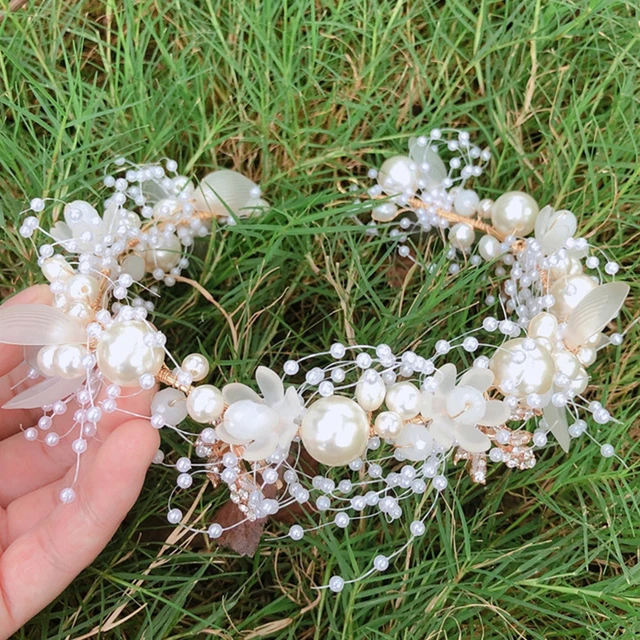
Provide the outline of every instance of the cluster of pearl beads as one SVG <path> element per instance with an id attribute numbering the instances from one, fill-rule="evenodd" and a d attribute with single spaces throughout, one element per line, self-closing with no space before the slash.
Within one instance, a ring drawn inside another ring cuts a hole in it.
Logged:
<path id="1" fill-rule="evenodd" d="M 535 465 L 535 451 L 551 444 L 550 433 L 566 448 L 565 438 L 587 436 L 595 441 L 579 412 L 589 412 L 597 425 L 605 424 L 613 418 L 599 401 L 586 402 L 581 395 L 590 381 L 585 369 L 595 360 L 595 343 L 602 340 L 599 326 L 594 344 L 584 344 L 574 354 L 564 335 L 566 321 L 590 292 L 601 286 L 600 258 L 590 253 L 586 240 L 575 237 L 575 218 L 571 212 L 542 209 L 529 194 L 513 190 L 495 200 L 481 199 L 465 182 L 480 175 L 491 154 L 472 145 L 466 132 L 446 131 L 457 136 L 444 141 L 442 130 L 410 141 L 410 156 L 395 156 L 368 174 L 379 183 L 368 191 L 371 198 L 387 197 L 387 201 L 373 207 L 371 233 L 406 211 L 416 217 L 403 216 L 389 234 L 400 242 L 399 254 L 409 256 L 408 235 L 415 230 L 448 229 L 449 257 L 468 256 L 471 263 L 495 262 L 496 275 L 507 280 L 500 298 L 510 317 L 501 320 L 487 315 L 480 326 L 457 339 L 436 341 L 434 353 L 426 359 L 410 351 L 396 357 L 388 345 L 349 347 L 335 343 L 328 352 L 310 357 L 333 357 L 334 363 L 301 370 L 308 358 L 285 362 L 284 378 L 304 374 L 304 382 L 295 388 L 306 403 L 291 448 L 303 447 L 314 460 L 333 469 L 325 475 L 308 476 L 295 464 L 298 454 L 278 449 L 271 458 L 249 465 L 242 458 L 242 448 L 222 451 L 219 477 L 233 491 L 239 477 L 250 476 L 256 480 L 247 494 L 246 520 L 271 515 L 295 502 L 310 503 L 323 515 L 321 524 L 307 529 L 295 523 L 287 535 L 300 541 L 307 532 L 332 525 L 345 530 L 354 522 L 377 513 L 391 521 L 403 518 L 402 501 L 414 495 L 432 494 L 426 515 L 410 524 L 407 544 L 389 556 L 379 555 L 365 575 L 386 570 L 390 561 L 425 530 L 425 521 L 446 485 L 445 468 L 452 459 L 482 460 L 472 476 L 478 483 L 485 480 L 486 461 L 526 470 Z M 483 394 L 460 389 L 450 402 L 475 402 L 471 409 L 476 412 L 491 398 L 501 398 L 508 411 L 509 429 L 503 424 L 480 432 L 491 435 L 487 451 L 466 452 L 454 438 L 449 447 L 425 434 L 433 419 L 421 417 L 422 394 L 437 392 L 440 361 L 457 348 L 475 356 L 472 369 L 487 370 L 492 381 Z M 197 465 L 180 460 L 178 489 L 192 485 L 184 474 L 208 472 L 216 430 L 206 427 L 195 442 L 196 453 L 208 461 Z M 277 497 L 267 497 L 264 488 L 282 479 L 282 490 Z M 215 522 L 205 530 L 211 538 L 219 538 L 226 528 Z M 498 332 L 503 344 L 489 345 L 480 335 Z M 338 593 L 347 581 L 334 575 L 327 586 Z M 571 423 L 561 428 L 551 418 L 566 411 Z M 603 457 L 616 455 L 612 444 L 598 442 Z M 603 272 L 614 277 L 620 267 L 608 259 Z M 456 154 L 446 166 L 438 155 L 443 149 Z M 624 298 L 617 289 L 618 303 L 613 305 L 609 320 L 616 316 Z M 176 523 L 183 517 L 179 509 L 171 508 L 168 519 Z M 623 335 L 614 332 L 605 341 L 619 346 Z M 596 271 L 595 277 L 582 275 L 583 266 Z M 347 469 L 347 476 L 335 476 L 339 469 Z M 497 297 L 488 295 L 487 304 L 494 304 Z M 460 268 L 455 262 L 450 269 L 453 274 Z M 488 354 L 476 355 L 482 348 L 490 350 Z M 354 358 L 344 357 L 353 348 Z M 212 424 L 220 424 L 223 412 Z M 391 468 L 402 463 L 399 473 Z"/>
<path id="2" fill-rule="evenodd" d="M 117 400 L 139 392 L 132 389 L 151 389 L 159 380 L 175 386 L 156 395 L 150 417 L 153 427 L 178 425 L 188 414 L 196 422 L 210 422 L 221 409 L 221 393 L 210 385 L 190 386 L 208 375 L 209 363 L 200 353 L 189 356 L 172 371 L 164 364 L 166 356 L 174 360 L 165 347 L 166 338 L 146 319 L 155 306 L 132 291 L 146 288 L 141 283 L 148 276 L 171 287 L 189 263 L 186 253 L 197 238 L 211 234 L 212 223 L 234 224 L 241 218 L 261 212 L 267 205 L 257 184 L 237 172 L 222 170 L 209 173 L 198 186 L 179 173 L 176 161 L 167 159 L 163 164 L 136 165 L 118 157 L 114 175 L 104 176 L 104 186 L 112 190 L 103 203 L 103 217 L 89 202 L 78 200 L 67 204 L 53 199 L 34 198 L 19 229 L 20 236 L 33 240 L 36 231 L 49 240 L 35 246 L 39 265 L 53 295 L 52 307 L 56 316 L 45 315 L 41 321 L 44 346 L 25 346 L 25 358 L 30 367 L 25 379 L 50 385 L 39 424 L 23 430 L 27 441 L 43 440 L 48 446 L 57 446 L 63 438 L 72 437 L 79 470 L 80 458 L 87 448 L 87 438 L 95 437 L 102 416 L 121 410 Z M 63 206 L 64 220 L 45 231 L 38 220 L 49 206 Z M 74 482 L 59 493 L 63 503 L 74 500 Z M 157 297 L 156 285 L 147 290 Z M 25 344 L 33 344 L 33 337 L 25 337 Z M 69 406 L 79 407 L 69 416 Z M 59 423 L 64 432 L 54 431 Z M 63 338 L 49 335 L 57 331 Z M 189 389 L 188 399 L 181 389 Z"/>

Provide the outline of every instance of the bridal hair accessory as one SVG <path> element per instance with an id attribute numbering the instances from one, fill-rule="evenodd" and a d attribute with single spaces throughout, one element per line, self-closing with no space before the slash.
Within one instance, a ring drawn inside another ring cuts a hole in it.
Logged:
<path id="1" fill-rule="evenodd" d="M 25 429 L 27 439 L 57 444 L 60 434 L 52 438 L 52 418 L 75 402 L 73 447 L 79 459 L 103 414 L 117 410 L 123 387 L 152 388 L 157 380 L 167 386 L 152 398 L 151 426 L 173 429 L 193 444 L 194 456 L 176 460 L 177 480 L 167 508 L 169 521 L 218 539 L 243 523 L 259 522 L 295 505 L 305 514 L 286 534 L 295 541 L 327 525 L 347 530 L 357 522 L 378 515 L 407 530 L 407 543 L 375 558 L 371 566 L 352 579 L 335 574 L 325 586 L 338 593 L 346 584 L 383 570 L 426 530 L 426 523 L 447 488 L 450 467 L 463 460 L 473 482 L 486 483 L 488 463 L 525 470 L 535 466 L 537 452 L 557 443 L 567 452 L 572 440 L 584 436 L 596 441 L 593 425 L 605 425 L 614 419 L 597 398 L 587 371 L 602 347 L 622 344 L 623 334 L 604 330 L 619 314 L 630 287 L 614 279 L 620 267 L 576 234 L 577 220 L 571 211 L 540 208 L 530 195 L 512 190 L 494 201 L 479 198 L 465 183 L 480 176 L 491 155 L 472 145 L 466 132 L 436 131 L 410 141 L 410 156 L 395 156 L 370 173 L 379 183 L 370 189 L 373 234 L 390 225 L 390 236 L 400 241 L 399 253 L 410 258 L 409 235 L 433 229 L 448 229 L 450 256 L 474 263 L 496 261 L 496 275 L 505 278 L 499 298 L 509 317 L 487 315 L 478 326 L 459 336 L 437 336 L 432 353 L 396 352 L 391 345 L 331 345 L 329 349 L 283 363 L 283 377 L 263 366 L 256 369 L 256 390 L 237 381 L 220 388 L 204 383 L 210 367 L 204 355 L 192 353 L 178 366 L 166 367 L 164 337 L 145 319 L 152 305 L 137 297 L 128 303 L 130 287 L 148 273 L 170 285 L 186 263 L 181 249 L 208 232 L 212 217 L 233 221 L 263 205 L 256 186 L 237 174 L 227 177 L 241 186 L 222 193 L 224 183 L 207 178 L 198 190 L 180 176 L 165 178 L 162 167 L 134 167 L 113 183 L 117 192 L 107 201 L 103 219 L 86 203 L 72 203 L 65 208 L 66 227 L 52 229 L 55 242 L 39 247 L 40 263 L 55 295 L 53 306 L 10 307 L 0 310 L 4 343 L 25 344 L 30 377 L 45 379 L 16 397 L 6 406 L 44 408 L 38 427 Z M 226 487 L 241 516 L 234 522 L 211 521 L 198 530 L 172 501 L 175 494 L 192 488 L 195 478 Z M 27 217 L 20 232 L 28 238 L 39 225 L 36 217 Z M 597 442 L 603 457 L 615 456 L 612 444 Z M 55 252 L 56 246 L 78 257 L 71 263 Z M 131 199 L 149 223 L 124 206 Z M 73 498 L 72 486 L 60 493 L 64 502 Z M 35 199 L 31 208 L 41 212 L 45 203 Z M 178 425 L 200 424 L 194 433 Z M 446 165 L 440 153 L 452 156 Z M 415 514 L 405 525 L 405 513 Z"/>

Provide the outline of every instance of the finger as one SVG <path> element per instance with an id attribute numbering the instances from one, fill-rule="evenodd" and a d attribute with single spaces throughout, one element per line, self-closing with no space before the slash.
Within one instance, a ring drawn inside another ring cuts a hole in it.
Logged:
<path id="1" fill-rule="evenodd" d="M 36 285 L 22 291 L 2 303 L 2 307 L 6 307 L 13 306 L 17 304 L 32 304 L 36 303 L 45 304 L 50 304 L 52 299 L 52 295 L 47 285 Z M 24 361 L 24 347 L 17 345 L 3 345 L 0 349 L 0 376 L 4 376 L 21 363 Z M 0 343 L 2 339 L 2 333 L 0 327 Z"/>
<path id="2" fill-rule="evenodd" d="M 37 410 L 10 410 L 2 409 L 3 405 L 16 395 L 21 388 L 20 382 L 24 380 L 30 368 L 25 363 L 23 346 L 2 344 L 2 329 L 0 326 L 0 438 L 4 438 L 10 433 L 16 432 L 20 425 L 31 425 L 37 418 Z M 18 304 L 31 304 L 36 303 L 47 304 L 51 302 L 52 295 L 47 285 L 36 285 L 25 290 L 2 303 L 2 307 L 12 306 Z M 25 387 L 34 383 L 30 381 Z"/>
<path id="3" fill-rule="evenodd" d="M 75 403 L 71 401 L 67 413 L 56 417 L 53 427 L 47 433 L 54 432 L 65 436 L 56 446 L 50 447 L 42 441 L 27 441 L 22 433 L 10 437 L 0 443 L 0 506 L 6 506 L 21 496 L 61 478 L 76 461 L 77 455 L 71 448 L 72 441 L 80 437 L 81 425 L 74 423 Z M 95 438 L 88 438 L 88 447 L 97 447 L 121 424 L 131 419 L 130 413 L 145 416 L 149 416 L 151 399 L 155 389 L 138 391 L 128 390 L 129 395 L 118 398 L 118 410 L 112 413 L 104 413 L 100 420 Z M 103 397 L 104 389 L 98 397 L 98 403 Z M 40 432 L 40 437 L 44 437 L 45 432 Z"/>
<path id="4" fill-rule="evenodd" d="M 57 506 L 47 519 L 11 544 L 0 559 L 0 637 L 4 637 L 14 631 L 54 598 L 97 556 L 112 536 L 139 494 L 145 474 L 159 443 L 158 433 L 142 420 L 131 420 L 112 433 L 97 454 L 95 462 L 78 488 L 76 500 L 70 504 Z"/>
<path id="5" fill-rule="evenodd" d="M 21 391 L 34 384 L 38 379 L 33 380 L 28 378 L 28 374 L 31 368 L 26 362 L 22 362 L 8 373 L 0 378 L 0 439 L 3 439 L 10 435 L 19 431 L 21 427 L 27 427 L 33 425 L 42 413 L 40 409 L 28 409 L 6 410 L 1 408 L 3 405 Z M 6 345 L 0 345 L 1 350 Z"/>

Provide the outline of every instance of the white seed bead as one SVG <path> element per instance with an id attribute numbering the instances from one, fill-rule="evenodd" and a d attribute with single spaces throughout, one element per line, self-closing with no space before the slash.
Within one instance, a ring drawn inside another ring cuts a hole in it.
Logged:
<path id="1" fill-rule="evenodd" d="M 180 522 L 182 518 L 182 513 L 180 509 L 174 508 L 169 511 L 167 515 L 167 520 L 172 524 L 176 524 Z"/>
<path id="2" fill-rule="evenodd" d="M 614 447 L 610 444 L 606 443 L 608 444 L 603 444 L 600 451 L 601 451 L 601 455 L 606 458 L 607 458 L 611 457 L 615 455 L 615 451 Z"/>
<path id="3" fill-rule="evenodd" d="M 75 499 L 76 495 L 74 490 L 69 487 L 68 488 L 64 488 L 60 491 L 59 496 L 61 502 L 65 504 L 72 503 Z"/>
<path id="4" fill-rule="evenodd" d="M 342 591 L 344 587 L 344 579 L 339 576 L 332 576 L 329 582 L 329 589 L 335 593 L 338 593 Z"/>
<path id="5" fill-rule="evenodd" d="M 382 572 L 387 570 L 389 566 L 389 560 L 386 556 L 382 555 L 377 555 L 374 559 L 373 563 L 376 570 Z"/>
<path id="6" fill-rule="evenodd" d="M 304 535 L 304 531 L 302 527 L 296 524 L 291 526 L 288 534 L 290 538 L 297 541 L 302 539 Z"/>

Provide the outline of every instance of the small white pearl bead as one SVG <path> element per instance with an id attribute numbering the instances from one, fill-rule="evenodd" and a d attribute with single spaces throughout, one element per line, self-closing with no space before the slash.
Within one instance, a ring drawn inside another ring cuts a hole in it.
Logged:
<path id="1" fill-rule="evenodd" d="M 304 535 L 304 531 L 302 527 L 296 524 L 291 526 L 288 534 L 290 538 L 297 541 L 302 539 Z"/>
<path id="2" fill-rule="evenodd" d="M 601 455 L 606 458 L 607 458 L 611 457 L 615 455 L 615 451 L 614 447 L 610 444 L 606 443 L 608 444 L 603 444 L 600 451 L 601 451 Z"/>
<path id="3" fill-rule="evenodd" d="M 338 593 L 342 591 L 344 587 L 344 579 L 339 576 L 333 576 L 329 582 L 329 589 L 335 593 Z"/>
<path id="4" fill-rule="evenodd" d="M 67 488 L 64 488 L 60 491 L 59 496 L 61 503 L 68 504 L 74 501 L 76 496 L 75 491 L 71 487 Z"/>
<path id="5" fill-rule="evenodd" d="M 180 522 L 182 518 L 182 513 L 180 509 L 174 508 L 169 511 L 167 515 L 167 520 L 172 524 L 176 524 Z"/>
<path id="6" fill-rule="evenodd" d="M 389 560 L 386 556 L 382 555 L 377 555 L 374 559 L 373 563 L 376 570 L 382 572 L 387 570 L 389 566 Z"/>
<path id="7" fill-rule="evenodd" d="M 444 491 L 448 485 L 448 481 L 447 480 L 444 476 L 440 475 L 439 475 L 433 478 L 433 484 L 434 488 L 438 491 Z"/>

